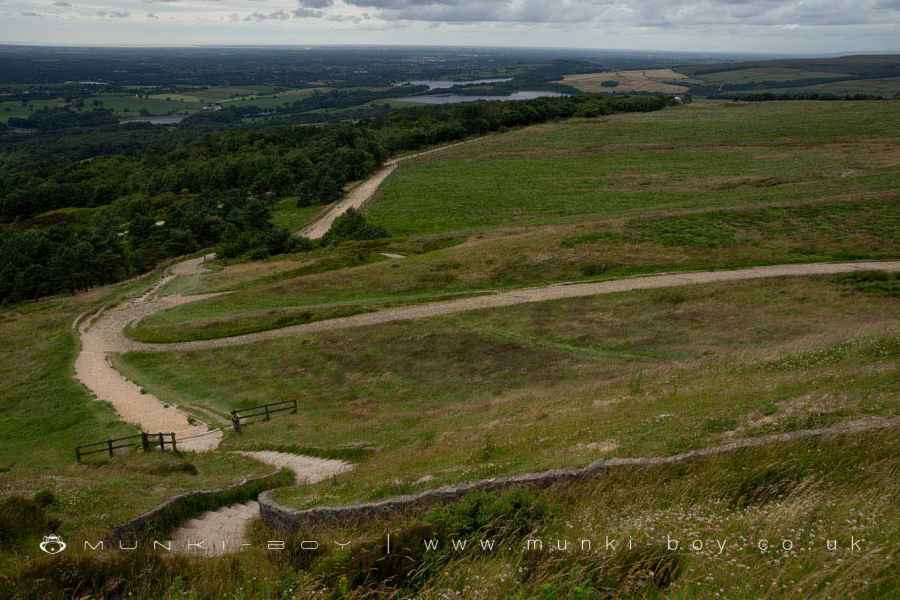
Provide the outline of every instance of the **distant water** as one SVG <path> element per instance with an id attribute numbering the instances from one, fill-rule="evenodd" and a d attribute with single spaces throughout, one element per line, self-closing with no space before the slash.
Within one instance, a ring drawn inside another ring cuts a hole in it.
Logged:
<path id="1" fill-rule="evenodd" d="M 184 120 L 186 117 L 182 115 L 171 115 L 169 116 L 152 116 L 131 118 L 120 121 L 121 124 L 134 123 L 149 123 L 159 125 L 172 125 L 177 124 Z"/>
<path id="2" fill-rule="evenodd" d="M 511 81 L 511 78 L 493 78 L 489 79 L 483 79 L 462 81 L 440 80 L 416 80 L 402 83 L 417 86 L 428 86 L 429 90 L 438 89 L 449 89 L 455 86 L 462 85 L 469 85 L 480 84 L 497 83 Z"/>
<path id="3" fill-rule="evenodd" d="M 475 96 L 454 94 L 446 94 L 415 96 L 396 98 L 399 101 L 422 104 L 448 104 L 481 101 L 521 101 L 530 100 L 543 97 L 558 97 L 569 96 L 567 94 L 545 91 L 519 91 L 510 95 L 502 96 L 492 95 L 494 96 L 482 95 Z"/>

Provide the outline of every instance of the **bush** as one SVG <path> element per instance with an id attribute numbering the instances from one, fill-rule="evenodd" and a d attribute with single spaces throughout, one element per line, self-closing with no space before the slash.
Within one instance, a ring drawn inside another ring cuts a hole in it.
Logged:
<path id="1" fill-rule="evenodd" d="M 5 499 L 0 505 L 0 549 L 4 549 L 14 547 L 30 536 L 48 533 L 51 524 L 48 520 L 43 508 L 38 502 L 18 496 L 12 496 Z"/>
<path id="2" fill-rule="evenodd" d="M 370 224 L 360 212 L 352 208 L 336 219 L 323 239 L 324 244 L 334 244 L 342 241 L 357 240 L 369 240 L 390 237 L 388 231 L 381 227 Z"/>
<path id="3" fill-rule="evenodd" d="M 36 493 L 33 499 L 36 504 L 42 508 L 46 508 L 56 503 L 56 499 L 54 495 L 51 491 L 47 490 L 43 490 L 37 493 Z"/>
<path id="4" fill-rule="evenodd" d="M 549 506 L 529 490 L 515 490 L 502 495 L 498 495 L 486 492 L 474 492 L 467 495 L 461 500 L 448 506 L 435 508 L 425 516 L 425 521 L 446 534 L 455 537 L 463 537 L 475 534 L 502 537 L 514 537 L 523 535 L 535 529 L 546 520 L 549 514 Z"/>

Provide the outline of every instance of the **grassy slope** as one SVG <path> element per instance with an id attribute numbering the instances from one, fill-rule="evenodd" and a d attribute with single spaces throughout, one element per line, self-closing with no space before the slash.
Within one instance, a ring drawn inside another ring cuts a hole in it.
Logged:
<path id="1" fill-rule="evenodd" d="M 665 271 L 733 268 L 764 264 L 900 257 L 900 196 L 884 193 L 869 200 L 825 203 L 806 206 L 761 208 L 739 211 L 716 211 L 685 215 L 549 227 L 470 238 L 465 244 L 412 256 L 399 243 L 347 246 L 340 251 L 341 261 L 322 251 L 255 264 L 230 266 L 213 275 L 198 276 L 190 291 L 235 290 L 232 294 L 167 310 L 141 322 L 130 334 L 137 339 L 154 343 L 221 337 L 380 308 L 388 305 L 433 300 L 447 294 L 465 294 L 563 281 L 602 279 Z M 409 256 L 403 261 L 386 261 L 380 252 L 400 252 Z M 326 260 L 336 262 L 331 266 L 361 266 L 315 272 L 326 267 Z"/>
<path id="2" fill-rule="evenodd" d="M 255 547 L 245 550 L 239 558 L 153 560 L 124 553 L 103 562 L 77 562 L 67 557 L 41 558 L 25 565 L 19 584 L 24 597 L 63 598 L 60 589 L 80 583 L 81 594 L 99 597 L 112 588 L 135 597 L 190 597 L 202 600 L 232 597 L 239 588 L 242 598 L 332 597 L 351 598 L 506 598 L 517 600 L 540 598 L 764 598 L 890 598 L 900 593 L 896 564 L 900 520 L 897 446 L 900 441 L 896 430 L 855 437 L 824 438 L 754 449 L 686 464 L 617 470 L 595 480 L 536 493 L 504 497 L 498 502 L 482 497 L 442 511 L 310 528 L 291 543 L 291 552 L 266 552 L 265 541 L 282 537 L 259 527 L 254 532 Z M 422 542 L 437 529 L 442 546 L 426 563 L 401 559 L 422 556 Z M 526 536 L 544 541 L 544 551 L 522 552 Z M 385 531 L 392 531 L 394 560 L 384 560 Z M 445 549 L 450 539 L 468 539 L 466 552 Z M 301 551 L 300 540 L 320 540 L 322 551 Z M 498 540 L 495 552 L 480 551 L 480 539 Z M 678 551 L 666 551 L 666 534 L 680 541 Z M 570 543 L 568 552 L 549 551 L 557 540 Z M 702 552 L 684 548 L 695 539 L 703 540 Z M 851 552 L 850 535 L 862 541 L 859 552 Z M 339 551 L 332 540 L 352 541 L 348 549 Z M 604 548 L 606 536 L 619 542 L 615 549 Z M 838 540 L 838 550 L 827 551 L 826 540 Z M 629 537 L 636 543 L 634 552 L 623 548 Z M 592 550 L 581 550 L 581 539 L 591 540 Z M 794 543 L 792 552 L 782 550 L 783 539 Z M 763 538 L 769 543 L 765 553 L 757 548 Z M 147 577 L 129 576 L 139 567 Z M 716 540 L 726 543 L 720 555 Z"/>
<path id="3" fill-rule="evenodd" d="M 175 341 L 223 336 L 333 315 L 335 310 L 364 311 L 389 301 L 546 283 L 673 270 L 694 270 L 790 262 L 898 257 L 900 161 L 891 124 L 900 124 L 900 113 L 889 103 L 816 103 L 794 102 L 745 106 L 721 104 L 692 106 L 645 115 L 622 115 L 606 120 L 579 121 L 531 127 L 435 154 L 398 170 L 369 209 L 371 218 L 396 233 L 445 231 L 437 235 L 460 236 L 453 228 L 495 228 L 471 234 L 465 244 L 408 258 L 316 274 L 307 262 L 322 260 L 323 252 L 296 256 L 297 268 L 273 277 L 263 266 L 255 283 L 251 268 L 244 269 L 237 293 L 167 311 L 142 323 L 132 334 L 143 341 Z M 380 258 L 379 251 L 409 253 L 401 247 L 362 247 L 344 248 L 360 265 Z M 213 276 L 196 290 L 230 289 Z M 544 225 L 512 230 L 520 223 Z M 578 222 L 546 225 L 559 220 Z"/>
<path id="4" fill-rule="evenodd" d="M 266 444 L 331 447 L 359 443 L 381 448 L 363 469 L 311 491 L 296 489 L 284 493 L 291 503 L 350 501 L 412 491 L 420 476 L 436 477 L 429 485 L 557 466 L 583 464 L 604 455 L 666 454 L 725 440 L 733 429 L 743 435 L 825 424 L 869 414 L 897 414 L 900 305 L 890 296 L 855 292 L 845 281 L 789 279 L 736 284 L 720 284 L 546 303 L 281 340 L 204 352 L 125 354 L 126 372 L 163 398 L 175 398 L 222 412 L 275 399 L 298 399 L 301 412 L 229 439 L 230 447 L 253 447 Z"/>
<path id="5" fill-rule="evenodd" d="M 689 106 L 649 114 L 623 115 L 608 119 L 548 124 L 521 130 L 426 157 L 401 167 L 386 183 L 377 201 L 369 209 L 372 220 L 395 233 L 431 233 L 440 231 L 537 224 L 641 214 L 651 211 L 696 208 L 717 208 L 793 202 L 896 188 L 899 182 L 896 129 L 900 122 L 900 113 L 894 103 L 763 103 L 745 106 L 697 103 Z"/>
<path id="6" fill-rule="evenodd" d="M 395 552 L 420 556 L 423 522 L 443 526 L 442 544 L 451 539 L 468 539 L 474 551 L 432 553 L 432 562 L 412 575 L 399 571 L 390 583 L 412 596 L 425 599 L 453 597 L 504 598 L 763 598 L 892 598 L 900 592 L 896 563 L 900 533 L 900 510 L 894 499 L 900 488 L 896 473 L 900 460 L 894 449 L 900 441 L 897 430 L 856 437 L 827 438 L 754 449 L 680 465 L 619 469 L 584 483 L 555 487 L 524 498 L 526 506 L 544 507 L 546 511 L 495 510 L 492 520 L 471 509 L 471 503 L 452 511 L 304 531 L 304 539 L 356 539 L 357 545 L 343 556 L 332 545 L 310 570 L 324 577 L 354 574 L 350 565 L 369 564 L 381 574 L 391 569 L 365 558 L 365 549 L 380 548 L 386 530 L 393 532 Z M 478 542 L 483 539 L 503 540 L 500 550 L 481 552 Z M 525 538 L 543 540 L 544 551 L 522 552 Z M 667 536 L 679 540 L 679 550 L 667 550 Z M 355 589 L 361 598 L 379 577 Z M 528 524 L 527 534 L 509 532 L 517 524 Z M 857 552 L 850 549 L 851 536 L 862 541 Z M 552 551 L 557 542 L 569 544 L 567 552 Z M 581 539 L 591 540 L 591 550 L 581 550 Z M 689 544 L 699 539 L 703 550 L 691 550 Z M 834 552 L 827 549 L 828 539 L 839 543 Z M 607 538 L 618 542 L 614 549 L 604 547 Z M 473 532 L 471 522 L 485 524 Z M 633 539 L 634 552 L 624 546 Z M 783 550 L 784 543 L 793 544 L 791 551 Z M 764 539 L 766 551 L 758 549 Z"/>
<path id="7" fill-rule="evenodd" d="M 103 289 L 72 297 L 59 297 L 3 309 L 0 315 L 0 430 L 0 497 L 19 494 L 29 496 L 40 490 L 51 490 L 59 501 L 51 510 L 51 515 L 61 520 L 63 536 L 102 530 L 148 510 L 176 494 L 191 490 L 222 487 L 249 475 L 270 472 L 269 468 L 241 457 L 227 454 L 198 456 L 181 460 L 168 455 L 145 455 L 119 456 L 110 461 L 98 456 L 78 466 L 74 458 L 74 447 L 79 444 L 136 433 L 135 428 L 119 421 L 109 405 L 92 400 L 90 395 L 73 377 L 73 363 L 77 350 L 77 341 L 70 326 L 78 315 L 141 289 L 146 283 L 136 283 L 111 290 Z M 194 463 L 199 474 L 193 475 L 172 468 L 185 460 Z M 12 556 L 0 553 L 0 571 Z M 26 554 L 32 554 L 36 547 L 28 546 Z"/>

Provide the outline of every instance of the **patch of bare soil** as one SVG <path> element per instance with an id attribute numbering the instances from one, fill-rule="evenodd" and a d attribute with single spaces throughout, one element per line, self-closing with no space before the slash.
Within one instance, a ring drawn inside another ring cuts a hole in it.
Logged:
<path id="1" fill-rule="evenodd" d="M 238 454 L 281 468 L 287 468 L 295 473 L 297 482 L 303 484 L 315 483 L 353 469 L 353 465 L 343 461 L 272 451 L 242 451 Z"/>

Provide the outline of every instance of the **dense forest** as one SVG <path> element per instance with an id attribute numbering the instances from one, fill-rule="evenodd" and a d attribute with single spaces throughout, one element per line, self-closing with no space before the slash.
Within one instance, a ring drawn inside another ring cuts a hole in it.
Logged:
<path id="1" fill-rule="evenodd" d="M 296 249 L 299 242 L 270 223 L 270 205 L 277 199 L 295 195 L 301 205 L 332 202 L 340 196 L 346 183 L 366 177 L 392 154 L 509 128 L 565 118 L 662 109 L 672 101 L 668 97 L 580 97 L 544 98 L 523 102 L 483 102 L 405 109 L 367 120 L 326 125 L 227 129 L 112 126 L 58 136 L 36 135 L 24 140 L 7 135 L 0 145 L 0 219 L 3 229 L 0 253 L 5 259 L 0 270 L 0 302 L 14 302 L 116 281 L 148 270 L 164 259 L 215 245 L 222 255 L 260 257 Z"/>

